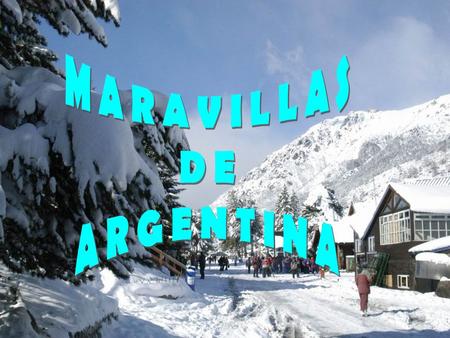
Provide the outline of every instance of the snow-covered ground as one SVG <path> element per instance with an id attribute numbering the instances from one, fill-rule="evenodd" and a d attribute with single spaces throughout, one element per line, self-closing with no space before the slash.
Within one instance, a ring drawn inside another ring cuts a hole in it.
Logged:
<path id="1" fill-rule="evenodd" d="M 312 275 L 302 275 L 294 280 L 290 275 L 278 275 L 267 278 L 253 278 L 243 266 L 231 267 L 230 271 L 220 272 L 215 265 L 208 270 L 205 280 L 196 279 L 196 292 L 192 292 L 184 281 L 168 277 L 158 270 L 137 266 L 129 280 L 118 279 L 108 270 L 94 271 L 97 280 L 77 287 L 63 281 L 37 278 L 24 274 L 19 275 L 7 272 L 2 266 L 0 270 L 0 337 L 67 337 L 76 333 L 88 336 L 119 337 L 311 337 L 450 337 L 450 299 L 439 298 L 432 293 L 426 294 L 410 291 L 391 290 L 373 287 L 369 300 L 369 317 L 362 317 L 358 308 L 359 301 L 353 274 L 343 273 L 340 278 L 329 274 L 323 281 Z M 20 292 L 16 294 L 12 289 L 15 285 Z"/>
<path id="2" fill-rule="evenodd" d="M 177 299 L 161 298 L 164 293 L 155 293 L 153 284 L 143 274 L 132 283 L 122 283 L 110 275 L 103 274 L 104 291 L 118 299 L 120 312 L 118 320 L 105 327 L 103 333 L 105 337 L 305 337 L 403 337 L 407 336 L 422 337 L 448 337 L 450 333 L 450 299 L 439 298 L 433 294 L 423 294 L 411 291 L 391 290 L 373 287 L 369 302 L 369 317 L 361 317 L 358 307 L 359 302 L 353 275 L 344 273 L 340 278 L 332 275 L 327 275 L 324 281 L 313 275 L 302 275 L 294 281 L 290 275 L 279 275 L 268 278 L 253 278 L 242 266 L 232 267 L 229 271 L 221 272 L 214 266 L 208 272 L 205 280 L 196 279 L 196 292 L 188 292 L 181 284 L 174 281 L 171 290 L 165 294 L 174 293 Z"/>

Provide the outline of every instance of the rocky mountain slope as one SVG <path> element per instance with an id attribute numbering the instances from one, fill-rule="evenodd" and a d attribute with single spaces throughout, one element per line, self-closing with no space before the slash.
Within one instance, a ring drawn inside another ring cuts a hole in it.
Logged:
<path id="1" fill-rule="evenodd" d="M 323 210 L 325 219 L 336 221 L 339 217 L 330 205 L 329 192 L 334 190 L 336 199 L 342 206 L 347 207 L 352 202 L 361 202 L 376 201 L 388 183 L 420 178 L 429 178 L 450 174 L 450 94 L 420 105 L 401 110 L 391 111 L 355 111 L 345 115 L 325 120 L 313 126 L 301 136 L 270 155 L 266 159 L 260 166 L 253 169 L 232 188 L 238 196 L 252 196 L 259 208 L 274 209 L 278 195 L 285 184 L 291 192 L 295 192 L 303 203 L 311 204 L 317 201 Z M 229 191 L 220 196 L 212 206 L 225 205 Z"/>

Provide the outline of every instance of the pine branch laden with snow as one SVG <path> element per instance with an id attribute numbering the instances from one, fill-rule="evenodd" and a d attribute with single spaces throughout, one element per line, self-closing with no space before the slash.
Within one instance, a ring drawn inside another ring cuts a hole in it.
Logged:
<path id="1" fill-rule="evenodd" d="M 0 59 L 0 64 L 9 69 L 18 66 L 28 65 L 44 67 L 56 72 L 52 62 L 57 59 L 56 55 L 47 48 L 47 42 L 44 36 L 39 32 L 39 24 L 41 19 L 45 20 L 60 34 L 66 36 L 72 33 L 76 35 L 83 33 L 88 34 L 89 38 L 94 38 L 105 47 L 108 43 L 104 29 L 97 20 L 97 17 L 107 22 L 111 21 L 118 27 L 120 23 L 120 13 L 118 0 L 52 0 L 48 1 L 26 0 L 0 0 L 0 41 L 2 52 Z"/>
<path id="2" fill-rule="evenodd" d="M 91 113 L 76 110 L 65 105 L 65 84 L 63 79 L 44 68 L 20 67 L 13 70 L 0 69 L 0 226 L 0 233 L 2 241 L 2 259 L 10 268 L 31 270 L 41 275 L 72 278 L 81 225 L 90 222 L 93 226 L 100 259 L 105 259 L 106 229 L 105 218 L 123 215 L 130 221 L 130 228 L 135 226 L 139 217 L 146 209 L 157 209 L 165 220 L 170 213 L 167 196 L 168 192 L 162 181 L 159 168 L 166 167 L 166 177 L 178 173 L 180 151 L 190 148 L 181 129 L 162 127 L 162 120 L 167 98 L 160 94 L 155 95 L 154 126 L 131 124 L 131 91 L 120 92 L 125 118 L 121 121 Z M 148 255 L 145 249 L 138 243 L 133 229 L 128 235 L 129 254 L 106 263 L 117 275 L 126 276 L 130 268 L 129 259 L 145 259 Z M 100 95 L 92 91 L 91 98 L 93 111 L 98 111 Z"/>

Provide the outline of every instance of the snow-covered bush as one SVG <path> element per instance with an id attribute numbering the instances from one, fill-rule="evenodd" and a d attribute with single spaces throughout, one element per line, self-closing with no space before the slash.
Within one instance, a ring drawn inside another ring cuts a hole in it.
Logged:
<path id="1" fill-rule="evenodd" d="M 94 38 L 103 45 L 107 46 L 107 39 L 103 28 L 95 18 L 111 21 L 118 27 L 120 20 L 120 14 L 118 0 L 48 0 L 44 1 L 34 0 L 0 0 L 0 43 L 2 51 L 0 55 L 0 63 L 8 69 L 22 65 L 40 66 L 56 71 L 52 63 L 56 59 L 56 55 L 48 49 L 46 39 L 39 33 L 39 23 L 42 18 L 48 22 L 60 34 L 66 36 L 71 32 L 77 35 L 85 33 Z"/>
<path id="2" fill-rule="evenodd" d="M 150 126 L 131 123 L 131 91 L 120 92 L 125 117 L 124 121 L 102 117 L 97 114 L 100 97 L 99 93 L 91 93 L 92 113 L 76 110 L 65 105 L 65 80 L 43 68 L 24 67 L 8 70 L 0 67 L 0 221 L 1 258 L 10 268 L 30 270 L 40 275 L 72 278 L 80 230 L 83 223 L 92 222 L 100 258 L 104 260 L 106 253 L 106 218 L 123 214 L 129 221 L 131 230 L 145 209 L 156 209 L 167 219 L 173 199 L 173 191 L 168 191 L 171 184 L 165 186 L 160 175 L 162 167 L 165 171 L 165 180 L 178 172 L 180 151 L 190 147 L 183 132 L 176 127 L 168 128 L 162 126 L 162 114 L 168 101 L 162 94 L 155 94 L 155 108 L 152 113 L 156 126 Z M 129 254 L 106 263 L 117 275 L 126 276 L 131 267 L 129 259 L 141 260 L 147 258 L 148 252 L 139 245 L 133 228 L 128 234 Z"/>

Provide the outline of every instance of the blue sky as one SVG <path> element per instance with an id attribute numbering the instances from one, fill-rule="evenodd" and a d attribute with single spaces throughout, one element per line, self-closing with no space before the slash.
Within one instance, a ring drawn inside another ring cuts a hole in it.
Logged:
<path id="1" fill-rule="evenodd" d="M 337 91 L 335 76 L 336 67 L 342 55 L 347 55 L 351 66 L 350 75 L 351 94 L 348 106 L 342 114 L 359 109 L 393 109 L 411 106 L 450 92 L 450 3 L 446 1 L 308 1 L 218 1 L 135 1 L 121 1 L 121 25 L 118 29 L 111 24 L 104 24 L 110 45 L 104 48 L 86 36 L 63 38 L 47 26 L 42 27 L 51 47 L 59 55 L 61 68 L 65 53 L 73 55 L 78 63 L 85 62 L 93 68 L 93 84 L 101 90 L 106 72 L 116 77 L 120 88 L 127 89 L 134 83 L 166 93 L 177 92 L 182 95 L 190 116 L 191 128 L 187 133 L 192 149 L 203 153 L 208 162 L 209 171 L 202 184 L 187 187 L 182 197 L 187 206 L 197 207 L 208 204 L 229 186 L 216 186 L 213 182 L 213 150 L 228 149 L 236 151 L 236 170 L 238 178 L 257 165 L 269 154 L 302 134 L 307 128 L 323 119 L 339 115 L 333 101 Z M 330 113 L 310 119 L 280 125 L 277 121 L 277 86 L 286 81 L 291 84 L 291 103 L 299 105 L 301 113 L 305 106 L 311 72 L 319 68 L 323 69 L 331 106 Z M 272 112 L 272 123 L 270 127 L 250 128 L 245 117 L 243 130 L 230 130 L 227 103 L 230 94 L 240 93 L 244 94 L 244 107 L 248 106 L 249 93 L 257 89 L 263 92 L 263 109 Z M 224 108 L 216 131 L 203 131 L 196 112 L 197 95 L 224 95 Z"/>

